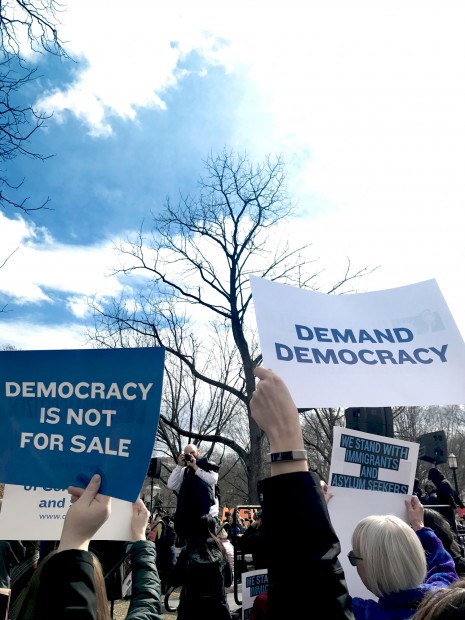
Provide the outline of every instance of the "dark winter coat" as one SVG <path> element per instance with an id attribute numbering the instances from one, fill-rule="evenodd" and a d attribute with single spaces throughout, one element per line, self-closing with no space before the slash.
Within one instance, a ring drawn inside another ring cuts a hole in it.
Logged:
<path id="1" fill-rule="evenodd" d="M 439 470 L 435 468 L 431 468 L 428 473 L 428 479 L 432 481 L 436 487 L 437 501 L 438 504 L 448 504 L 455 508 L 458 507 L 463 508 L 465 507 L 460 497 L 452 486 L 451 484 Z"/>
<path id="2" fill-rule="evenodd" d="M 76 550 L 68 550 L 57 553 L 47 560 L 43 567 L 34 612 L 34 620 L 45 620 L 71 618 L 75 620 L 97 620 L 96 597 L 93 558 L 91 552 Z M 154 544 L 150 541 L 136 541 L 131 548 L 132 584 L 132 596 L 126 620 L 163 620 L 160 584 L 156 567 L 156 553 Z"/>
<path id="3" fill-rule="evenodd" d="M 268 612 L 270 620 L 283 620 L 287 618 L 301 618 L 314 596 L 321 595 L 324 608 L 324 617 L 333 620 L 353 620 L 350 597 L 348 593 L 343 570 L 338 558 L 341 551 L 340 543 L 331 523 L 319 478 L 310 472 L 296 472 L 271 477 L 260 481 L 258 489 L 261 500 L 264 521 L 269 532 L 282 532 L 283 497 L 287 506 L 292 506 L 293 513 L 297 515 L 301 524 L 298 530 L 298 537 L 290 542 L 288 535 L 277 535 L 273 537 L 273 547 L 269 557 L 268 576 Z M 296 569 L 303 561 L 305 565 L 305 570 Z"/>
<path id="4" fill-rule="evenodd" d="M 177 620 L 231 620 L 231 616 L 227 601 L 225 589 L 232 585 L 232 574 L 230 565 L 226 556 L 219 549 L 211 548 L 208 555 L 204 549 L 200 550 L 186 546 L 181 551 L 172 574 L 171 585 L 182 586 L 177 614 Z"/>
<path id="5" fill-rule="evenodd" d="M 178 493 L 176 509 L 174 521 L 176 533 L 183 539 L 189 534 L 191 521 L 209 513 L 210 509 L 215 503 L 215 492 L 214 488 L 199 477 L 191 467 L 186 467 L 182 483 Z M 218 466 L 205 458 L 201 458 L 195 462 L 199 468 L 205 471 L 218 471 Z"/>

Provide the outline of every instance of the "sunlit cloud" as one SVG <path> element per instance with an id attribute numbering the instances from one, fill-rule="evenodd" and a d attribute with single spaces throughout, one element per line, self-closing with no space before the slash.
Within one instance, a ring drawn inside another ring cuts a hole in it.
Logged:
<path id="1" fill-rule="evenodd" d="M 92 346 L 88 341 L 82 325 L 73 323 L 49 326 L 26 321 L 15 321 L 1 316 L 1 326 L 0 345 L 13 345 L 16 349 L 27 350 L 52 350 L 71 349 L 92 348 Z"/>
<path id="2" fill-rule="evenodd" d="M 91 0 L 69 0 L 62 16 L 62 38 L 78 61 L 73 82 L 64 88 L 45 93 L 39 103 L 41 109 L 54 112 L 54 120 L 63 123 L 74 115 L 95 138 L 114 135 L 116 118 L 138 124 L 143 108 L 170 112 L 168 97 L 193 72 L 208 87 L 208 74 L 214 66 L 243 80 L 243 91 L 236 103 L 236 115 L 231 131 L 236 149 L 246 148 L 256 162 L 269 153 L 282 152 L 288 168 L 290 192 L 302 217 L 279 230 L 297 244 L 312 242 L 312 255 L 323 269 L 322 284 L 329 288 L 343 271 L 348 256 L 355 268 L 381 266 L 371 277 L 360 282 L 360 290 L 388 288 L 436 277 L 463 333 L 465 329 L 465 295 L 456 271 L 464 265 L 465 255 L 460 217 L 465 197 L 465 115 L 463 6 L 458 2 L 426 3 L 345 2 L 337 0 L 318 3 L 287 2 L 219 3 L 215 0 L 155 3 L 150 0 L 133 0 L 129 11 L 125 3 L 96 3 Z M 19 303 L 54 304 L 54 290 L 66 298 L 66 306 L 77 321 L 88 316 L 84 299 L 96 293 L 109 297 L 122 291 L 122 281 L 110 274 L 116 260 L 109 239 L 94 247 L 66 246 L 53 239 L 46 229 L 34 227 L 21 218 L 8 220 L 0 215 L 0 261 L 15 252 L 0 272 L 0 291 Z"/>
<path id="3" fill-rule="evenodd" d="M 98 291 L 102 295 L 112 295 L 123 289 L 118 279 L 112 275 L 115 254 L 112 243 L 108 241 L 95 246 L 63 245 L 53 239 L 45 228 L 41 228 L 19 216 L 15 220 L 10 220 L 0 213 L 0 246 L 4 253 L 0 259 L 5 259 L 18 247 L 0 270 L 0 292 L 20 304 L 31 303 L 54 302 L 49 293 L 50 289 L 64 293 L 69 293 L 74 300 L 76 295 L 91 296 Z"/>

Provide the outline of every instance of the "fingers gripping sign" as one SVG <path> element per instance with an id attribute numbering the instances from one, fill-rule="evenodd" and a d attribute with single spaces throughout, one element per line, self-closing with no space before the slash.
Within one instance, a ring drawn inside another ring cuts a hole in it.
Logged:
<path id="1" fill-rule="evenodd" d="M 111 511 L 111 498 L 98 493 L 101 482 L 101 475 L 95 474 L 90 481 L 85 489 L 72 486 L 68 487 L 68 491 L 71 495 L 74 502 L 69 509 L 64 522 L 62 534 L 58 550 L 61 551 L 67 549 L 79 549 L 88 550 L 88 546 L 90 541 L 101 526 L 106 522 L 110 515 Z"/>
<path id="2" fill-rule="evenodd" d="M 267 434 L 271 453 L 283 453 L 297 451 L 305 453 L 302 433 L 298 411 L 291 395 L 286 385 L 279 376 L 269 369 L 258 367 L 254 369 L 255 376 L 260 380 L 250 402 L 252 416 L 256 423 Z M 271 467 L 272 475 L 293 471 L 308 471 L 308 465 L 306 461 L 292 461 L 287 460 L 278 464 L 274 463 Z"/>

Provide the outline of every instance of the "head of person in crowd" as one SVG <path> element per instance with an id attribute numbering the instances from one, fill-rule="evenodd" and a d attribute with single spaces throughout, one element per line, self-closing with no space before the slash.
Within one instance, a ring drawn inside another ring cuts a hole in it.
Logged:
<path id="1" fill-rule="evenodd" d="M 431 481 L 437 488 L 441 483 L 441 482 L 445 480 L 445 476 L 435 467 L 431 467 L 428 473 L 428 480 Z"/>
<path id="2" fill-rule="evenodd" d="M 194 547 L 199 546 L 205 546 L 205 548 L 212 544 L 218 548 L 222 549 L 220 541 L 216 533 L 217 520 L 210 515 L 202 515 L 201 517 L 195 520 L 192 532 L 192 535 L 189 540 L 189 545 Z"/>
<path id="3" fill-rule="evenodd" d="M 415 478 L 414 481 L 413 489 L 412 493 L 416 495 L 420 498 L 422 494 L 421 489 L 420 482 L 419 478 Z"/>
<path id="4" fill-rule="evenodd" d="M 349 559 L 356 567 L 361 580 L 368 590 L 378 597 L 382 597 L 394 592 L 418 588 L 425 578 L 427 573 L 427 567 L 424 550 L 420 541 L 414 530 L 405 521 L 394 515 L 373 515 L 364 518 L 357 524 L 352 535 L 352 550 L 349 555 Z"/>
<path id="5" fill-rule="evenodd" d="M 99 493 L 101 475 L 94 475 L 85 489 L 73 486 L 67 487 L 73 501 L 66 514 L 58 549 L 47 555 L 36 570 L 16 620 L 35 620 L 47 618 L 92 618 L 96 620 L 111 620 L 104 576 L 101 563 L 88 549 L 96 533 L 107 520 L 111 512 L 111 498 Z M 140 497 L 133 505 L 131 524 L 131 546 L 132 586 L 137 595 L 132 597 L 127 614 L 127 618 L 140 618 L 142 610 L 149 618 L 160 617 L 161 597 L 158 574 L 155 561 L 156 555 L 155 546 L 147 540 L 145 535 L 149 511 Z"/>
<path id="6" fill-rule="evenodd" d="M 223 527 L 218 531 L 217 536 L 222 542 L 229 540 L 228 539 L 228 535 L 226 530 Z"/>
<path id="7" fill-rule="evenodd" d="M 184 447 L 182 456 L 184 460 L 186 465 L 193 460 L 191 459 L 195 457 L 195 460 L 199 460 L 201 458 L 201 454 L 199 448 L 194 444 L 189 444 Z"/>
<path id="8" fill-rule="evenodd" d="M 217 533 L 217 536 L 226 550 L 230 564 L 232 573 L 234 573 L 234 548 L 231 542 L 228 537 L 228 534 L 224 527 L 221 527 Z"/>
<path id="9" fill-rule="evenodd" d="M 251 523 L 251 527 L 257 528 L 257 529 L 261 527 L 263 524 L 263 511 L 260 509 L 255 512 L 253 516 L 253 520 Z"/>
<path id="10" fill-rule="evenodd" d="M 448 520 L 436 509 L 424 507 L 424 521 L 425 527 L 429 527 L 434 531 L 436 535 L 441 541 L 444 547 L 450 554 L 454 560 L 457 572 L 460 575 L 465 575 L 465 560 L 462 554 L 462 549 L 456 534 L 450 525 Z"/>
<path id="11" fill-rule="evenodd" d="M 437 492 L 436 488 L 432 482 L 428 480 L 424 486 L 424 493 L 420 497 L 420 501 L 425 505 L 434 505 L 438 504 Z"/>
<path id="12" fill-rule="evenodd" d="M 102 565 L 96 556 L 88 551 L 90 543 L 95 533 L 108 518 L 111 512 L 111 498 L 98 494 L 100 483 L 100 476 L 94 475 L 89 482 L 86 489 L 78 488 L 73 486 L 67 487 L 73 502 L 66 515 L 58 548 L 47 555 L 39 564 L 29 584 L 16 620 L 32 620 L 37 618 L 37 602 L 41 594 L 42 575 L 57 558 L 63 552 L 79 550 L 88 553 L 93 565 L 93 587 L 95 594 L 97 620 L 110 620 L 110 616 L 107 593 Z M 145 528 L 149 514 L 142 500 L 138 500 L 139 511 L 142 505 L 145 517 L 143 521 L 133 518 L 131 524 L 132 534 L 137 538 L 145 538 Z"/>
<path id="13" fill-rule="evenodd" d="M 462 620 L 465 616 L 465 580 L 462 579 L 453 583 L 448 588 L 442 588 L 432 591 L 425 596 L 411 620 Z"/>
<path id="14" fill-rule="evenodd" d="M 450 551 L 452 548 L 460 554 L 460 546 L 457 540 L 457 538 L 446 518 L 434 509 L 425 507 L 424 512 L 424 520 L 425 526 L 431 528 L 436 534 L 443 544 L 446 549 Z"/>
<path id="15" fill-rule="evenodd" d="M 15 620 L 35 620 L 35 603 L 40 583 L 42 570 L 46 564 L 58 551 L 54 550 L 45 557 L 39 564 L 34 572 L 33 576 L 28 585 L 26 593 L 17 616 Z M 93 566 L 94 570 L 93 575 L 94 579 L 97 607 L 97 620 L 111 620 L 104 575 L 102 566 L 98 558 L 92 553 Z"/>

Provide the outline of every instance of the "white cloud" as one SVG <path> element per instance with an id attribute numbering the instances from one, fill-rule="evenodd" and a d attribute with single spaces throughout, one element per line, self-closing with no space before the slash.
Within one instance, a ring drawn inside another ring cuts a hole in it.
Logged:
<path id="1" fill-rule="evenodd" d="M 115 115 L 132 120 L 136 119 L 136 109 L 150 107 L 166 108 L 163 96 L 167 89 L 176 85 L 180 76 L 186 75 L 186 71 L 180 71 L 178 63 L 195 48 L 206 57 L 219 45 L 218 40 L 206 31 L 202 21 L 214 5 L 205 2 L 205 13 L 199 3 L 155 3 L 151 0 L 132 0 L 130 7 L 125 2 L 97 3 L 92 0 L 68 0 L 66 11 L 62 17 L 61 36 L 70 52 L 81 59 L 83 70 L 77 73 L 75 82 L 64 91 L 46 92 L 37 104 L 40 109 L 47 111 L 53 110 L 57 119 L 62 120 L 65 111 L 73 113 L 89 125 L 94 135 L 107 135 L 111 133 L 111 117 Z"/>
<path id="2" fill-rule="evenodd" d="M 3 260 L 18 247 L 17 250 L 0 270 L 0 291 L 18 303 L 28 303 L 53 302 L 46 289 L 52 289 L 65 293 L 70 293 L 70 299 L 74 300 L 76 294 L 80 296 L 90 296 L 98 292 L 102 295 L 112 295 L 119 292 L 122 287 L 117 277 L 111 275 L 111 268 L 115 261 L 115 255 L 111 241 L 94 246 L 64 245 L 51 238 L 47 230 L 34 225 L 20 216 L 11 220 L 0 213 L 0 246 L 4 253 L 0 259 Z"/>
<path id="3" fill-rule="evenodd" d="M 237 121 L 232 132 L 237 146 L 248 149 L 258 161 L 267 152 L 282 151 L 290 167 L 289 186 L 307 217 L 305 226 L 300 219 L 290 234 L 310 243 L 328 271 L 328 282 L 343 269 L 347 255 L 355 265 L 382 265 L 381 269 L 365 283 L 367 289 L 392 287 L 436 277 L 459 325 L 465 334 L 465 299 L 459 274 L 464 263 L 463 222 L 465 151 L 465 84 L 462 78 L 465 66 L 464 5 L 454 0 L 426 1 L 327 0 L 323 2 L 220 2 L 216 0 L 159 2 L 136 0 L 130 2 L 97 3 L 92 0 L 68 0 L 61 37 L 70 42 L 70 50 L 86 62 L 67 92 L 47 94 L 44 102 L 59 112 L 70 111 L 85 121 L 96 135 L 109 135 L 114 115 L 136 121 L 138 107 L 165 107 L 164 94 L 181 80 L 179 64 L 194 49 L 204 61 L 198 71 L 208 76 L 209 64 L 217 64 L 244 77 L 243 99 L 237 102 Z M 27 243 L 0 272 L 0 290 L 42 303 L 48 296 L 45 286 L 70 292 L 69 305 L 77 315 L 84 312 L 80 301 L 92 289 L 110 295 L 119 288 L 115 278 L 107 278 L 110 248 L 105 245 L 88 249 L 50 244 L 41 230 L 24 229 L 24 223 L 17 219 L 0 243 L 1 249 L 15 249 L 15 237 Z"/>
<path id="4" fill-rule="evenodd" d="M 25 350 L 54 350 L 71 349 L 92 348 L 87 341 L 83 325 L 73 324 L 47 326 L 38 324 L 35 322 L 11 320 L 2 316 L 0 322 L 0 345 L 11 345 L 18 349 Z"/>
<path id="5" fill-rule="evenodd" d="M 88 298 L 86 297 L 72 296 L 68 298 L 66 305 L 68 309 L 76 318 L 81 319 L 85 319 L 91 316 L 92 313 L 88 303 Z"/>

